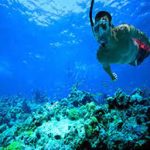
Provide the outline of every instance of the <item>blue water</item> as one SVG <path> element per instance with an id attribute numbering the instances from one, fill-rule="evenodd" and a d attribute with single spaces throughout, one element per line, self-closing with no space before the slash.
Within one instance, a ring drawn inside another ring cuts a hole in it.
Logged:
<path id="1" fill-rule="evenodd" d="M 24 95 L 30 95 L 34 90 L 39 89 L 48 93 L 49 96 L 53 98 L 58 98 L 66 96 L 69 93 L 71 86 L 77 83 L 80 89 L 95 93 L 100 92 L 109 94 L 114 92 L 117 88 L 121 88 L 129 93 L 136 87 L 150 89 L 150 58 L 147 58 L 139 67 L 134 67 L 127 65 L 112 65 L 112 70 L 118 74 L 118 79 L 116 82 L 112 82 L 103 70 L 101 65 L 96 58 L 96 53 L 98 45 L 93 36 L 89 22 L 88 13 L 89 15 L 90 0 L 11 0 L 1 0 L 0 3 L 0 95 L 14 95 L 20 93 Z M 113 24 L 118 25 L 122 23 L 126 23 L 131 24 L 147 34 L 150 38 L 150 2 L 147 0 L 106 0 L 98 0 L 95 2 L 93 16 L 100 10 L 107 10 L 113 15 Z"/>

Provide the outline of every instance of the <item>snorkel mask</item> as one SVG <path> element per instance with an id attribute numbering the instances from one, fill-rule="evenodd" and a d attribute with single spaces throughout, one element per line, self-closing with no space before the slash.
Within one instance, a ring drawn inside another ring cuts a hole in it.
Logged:
<path id="1" fill-rule="evenodd" d="M 108 20 L 103 18 L 100 19 L 100 20 L 95 23 L 94 28 L 95 33 L 99 33 L 101 35 L 105 32 L 106 32 L 110 30 L 110 25 Z"/>
<path id="2" fill-rule="evenodd" d="M 102 39 L 103 39 L 103 38 L 105 35 L 106 34 L 109 32 L 111 27 L 112 27 L 111 22 L 112 18 L 110 14 L 108 12 L 104 11 L 101 11 L 97 13 L 95 17 L 95 21 L 94 28 L 93 27 L 96 36 L 98 37 L 98 41 Z"/>

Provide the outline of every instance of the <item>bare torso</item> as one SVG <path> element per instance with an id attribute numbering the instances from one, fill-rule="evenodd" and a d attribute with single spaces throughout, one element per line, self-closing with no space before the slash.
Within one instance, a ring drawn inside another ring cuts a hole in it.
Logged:
<path id="1" fill-rule="evenodd" d="M 101 43 L 103 41 L 105 42 L 104 46 L 100 46 L 100 47 L 97 52 L 97 57 L 99 61 L 102 65 L 104 70 L 108 73 L 112 80 L 114 80 L 117 78 L 115 74 L 111 71 L 111 64 L 137 64 L 137 58 L 139 51 L 139 47 L 138 43 L 133 39 L 137 39 L 148 45 L 150 45 L 150 42 L 146 35 L 144 33 L 132 26 L 126 25 L 128 24 L 124 24 L 110 29 L 109 31 L 105 32 L 104 33 L 102 36 L 98 36 L 95 34 L 97 41 Z"/>
<path id="2" fill-rule="evenodd" d="M 131 32 L 132 32 L 128 25 L 120 25 L 117 30 L 117 28 L 112 29 L 110 33 L 110 35 L 108 32 L 107 39 L 107 43 L 104 47 L 100 47 L 97 53 L 98 60 L 103 64 L 105 63 L 110 64 L 116 63 L 121 64 L 128 64 L 133 61 L 136 57 L 138 52 L 138 47 L 132 39 L 132 35 Z"/>

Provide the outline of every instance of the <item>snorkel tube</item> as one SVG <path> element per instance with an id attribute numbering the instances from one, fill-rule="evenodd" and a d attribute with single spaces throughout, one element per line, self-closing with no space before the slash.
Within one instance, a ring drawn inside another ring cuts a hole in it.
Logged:
<path id="1" fill-rule="evenodd" d="M 100 20 L 98 19 L 106 15 L 108 17 L 109 21 L 109 24 L 111 27 L 115 27 L 111 24 L 112 17 L 110 13 L 106 11 L 100 11 L 96 14 L 95 18 L 95 22 L 98 20 Z M 89 15 L 91 26 L 92 28 L 94 25 L 94 23 L 92 17 L 92 13 L 94 2 L 94 0 L 91 0 L 90 10 Z"/>
<path id="2" fill-rule="evenodd" d="M 92 28 L 94 25 L 94 23 L 92 17 L 92 9 L 93 11 L 94 0 L 92 0 L 91 3 L 89 15 L 91 26 Z"/>

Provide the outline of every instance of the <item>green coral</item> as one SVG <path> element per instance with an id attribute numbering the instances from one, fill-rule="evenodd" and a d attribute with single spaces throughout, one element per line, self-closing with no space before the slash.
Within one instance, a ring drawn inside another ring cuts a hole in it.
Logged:
<path id="1" fill-rule="evenodd" d="M 68 118 L 71 120 L 78 120 L 80 118 L 79 111 L 75 108 L 73 108 L 69 110 L 68 113 Z"/>
<path id="2" fill-rule="evenodd" d="M 89 119 L 91 119 L 91 123 L 94 124 L 98 124 L 98 121 L 96 117 L 93 116 Z"/>
<path id="3" fill-rule="evenodd" d="M 33 130 L 30 130 L 26 131 L 26 132 L 28 136 L 32 136 L 33 132 L 34 134 Z"/>
<path id="4" fill-rule="evenodd" d="M 89 137 L 91 137 L 93 134 L 93 129 L 91 125 L 85 124 L 84 127 L 86 136 Z"/>
<path id="5" fill-rule="evenodd" d="M 94 102 L 91 102 L 86 104 L 87 109 L 89 112 L 93 112 L 96 108 L 96 106 Z"/>
<path id="6" fill-rule="evenodd" d="M 85 122 L 84 126 L 86 137 L 91 138 L 89 137 L 96 136 L 98 134 L 99 130 L 97 127 L 98 123 L 98 121 L 96 117 L 93 116 Z"/>
<path id="7" fill-rule="evenodd" d="M 22 146 L 20 142 L 18 141 L 13 141 L 12 143 L 5 148 L 2 149 L 4 150 L 22 150 Z"/>

